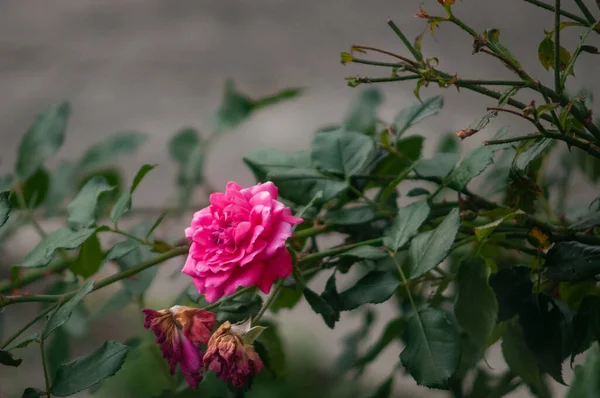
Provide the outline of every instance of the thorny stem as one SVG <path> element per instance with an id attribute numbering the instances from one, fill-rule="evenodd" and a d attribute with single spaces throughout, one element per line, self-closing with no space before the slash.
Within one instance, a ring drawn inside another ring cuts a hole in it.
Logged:
<path id="1" fill-rule="evenodd" d="M 119 229 L 115 228 L 109 230 L 111 232 L 124 236 L 128 238 L 136 241 L 144 245 L 149 246 L 153 246 L 152 243 L 144 239 L 139 238 L 133 235 Z"/>
<path id="2" fill-rule="evenodd" d="M 562 10 L 560 10 L 560 14 L 574 21 L 581 23 L 582 25 L 589 26 L 587 21 L 585 19 L 578 16 L 569 12 Z M 535 5 L 539 7 L 550 11 L 555 12 L 555 8 L 553 6 L 538 0 L 523 0 L 526 2 Z"/>
<path id="3" fill-rule="evenodd" d="M 555 90 L 558 95 L 562 95 L 562 90 L 560 72 L 561 68 L 560 57 L 560 18 L 561 0 L 555 0 L 555 21 L 554 44 L 555 49 L 554 54 L 554 72 Z"/>
<path id="4" fill-rule="evenodd" d="M 574 0 L 575 2 L 582 12 L 590 25 L 596 24 L 596 20 L 587 7 L 582 0 Z"/>
<path id="5" fill-rule="evenodd" d="M 280 278 L 276 283 L 271 292 L 258 313 L 252 321 L 251 324 L 257 324 L 270 306 L 278 294 L 284 282 L 284 278 Z"/>
<path id="6" fill-rule="evenodd" d="M 4 342 L 0 347 L 0 349 L 4 349 L 16 339 L 30 327 L 52 311 L 56 307 L 51 305 L 47 308 L 41 312 L 34 318 L 29 322 L 22 327 Z"/>
<path id="7" fill-rule="evenodd" d="M 519 142 L 529 140 L 542 138 L 543 136 L 540 134 L 529 134 L 531 135 L 517 137 L 513 138 L 494 140 L 490 140 L 486 141 L 485 140 L 483 144 L 487 146 L 490 145 L 499 145 L 508 143 Z"/>
<path id="8" fill-rule="evenodd" d="M 422 63 L 423 62 L 423 58 L 422 56 L 416 49 L 407 39 L 406 37 L 392 20 L 388 20 L 387 23 L 401 40 L 417 61 Z"/>
<path id="9" fill-rule="evenodd" d="M 361 50 L 368 50 L 378 52 L 383 54 L 388 55 L 401 60 L 412 66 L 416 66 L 415 62 L 403 56 L 390 52 L 386 50 L 375 48 L 375 47 L 359 45 L 353 45 L 352 48 L 353 48 Z"/>

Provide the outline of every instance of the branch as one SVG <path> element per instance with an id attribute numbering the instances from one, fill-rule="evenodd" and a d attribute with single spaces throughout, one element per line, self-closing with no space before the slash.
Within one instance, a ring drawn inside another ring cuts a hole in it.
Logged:
<path id="1" fill-rule="evenodd" d="M 423 59 L 422 54 L 420 54 L 412 44 L 408 41 L 406 37 L 392 20 L 388 20 L 387 23 L 401 40 L 414 57 L 418 62 L 423 62 Z"/>
<path id="2" fill-rule="evenodd" d="M 589 26 L 588 21 L 576 15 L 566 11 L 562 10 L 560 10 L 560 14 L 574 21 L 581 23 L 582 25 Z M 555 12 L 555 8 L 552 6 L 541 1 L 537 0 L 523 0 L 526 2 L 535 5 L 539 7 L 550 11 Z"/>
<path id="3" fill-rule="evenodd" d="M 574 0 L 575 2 L 582 12 L 590 25 L 594 25 L 596 22 L 596 20 L 582 0 Z"/>
<path id="4" fill-rule="evenodd" d="M 561 63 L 560 62 L 560 16 L 561 3 L 560 0 L 555 0 L 555 18 L 554 45 L 555 49 L 554 54 L 554 72 L 555 90 L 558 95 L 562 95 L 562 90 L 560 72 L 561 68 L 560 67 Z"/>

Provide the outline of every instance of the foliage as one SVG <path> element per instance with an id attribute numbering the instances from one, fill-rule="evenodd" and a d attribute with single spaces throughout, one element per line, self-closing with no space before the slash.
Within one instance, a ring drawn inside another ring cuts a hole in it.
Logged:
<path id="1" fill-rule="evenodd" d="M 437 58 L 423 57 L 423 34 L 412 44 L 392 21 L 387 22 L 411 55 L 407 56 L 369 46 L 354 46 L 342 55 L 342 63 L 364 64 L 386 69 L 385 77 L 348 77 L 349 86 L 416 80 L 415 101 L 388 123 L 378 115 L 384 96 L 375 86 L 358 93 L 342 123 L 316 131 L 308 148 L 293 153 L 266 148 L 248 153 L 243 160 L 259 182 L 274 181 L 282 201 L 304 220 L 286 243 L 294 261 L 292 275 L 276 283 L 266 298 L 253 285 L 209 305 L 193 288 L 186 288 L 174 303 L 215 311 L 217 323 L 250 321 L 254 326 L 245 336 L 266 365 L 252 392 L 231 389 L 208 373 L 199 391 L 208 394 L 285 394 L 277 386 L 281 379 L 291 378 L 277 319 L 261 320 L 266 310 L 292 309 L 302 300 L 333 330 L 350 310 L 362 314 L 363 324 L 344 338 L 344 350 L 336 361 L 333 374 L 362 373 L 392 342 L 402 342 L 397 365 L 366 397 L 391 397 L 394 378 L 401 368 L 421 386 L 449 391 L 454 397 L 505 396 L 523 384 L 536 396 L 550 396 L 549 378 L 565 385 L 564 362 L 585 352 L 585 363 L 577 367 L 568 397 L 597 396 L 600 334 L 600 219 L 596 197 L 580 203 L 568 197 L 570 180 L 577 174 L 594 184 L 600 176 L 600 127 L 593 122 L 589 94 L 569 95 L 566 85 L 577 71 L 577 62 L 599 52 L 587 42 L 600 32 L 600 27 L 582 1 L 575 1 L 583 17 L 536 0 L 525 0 L 554 13 L 554 30 L 545 33 L 536 53 L 553 80 L 551 87 L 530 75 L 503 42 L 499 30 L 476 31 L 456 16 L 455 9 L 469 5 L 439 0 L 442 17 L 419 11 L 433 33 L 440 24 L 457 26 L 473 37 L 474 55 L 494 57 L 516 76 L 514 80 L 472 80 L 442 72 Z M 0 365 L 22 367 L 19 349 L 39 343 L 44 378 L 20 389 L 24 397 L 68 396 L 84 390 L 100 393 L 112 390 L 122 374 L 137 380 L 134 368 L 159 352 L 147 335 L 123 343 L 108 341 L 85 357 L 70 359 L 70 339 L 87 333 L 90 321 L 113 315 L 132 303 L 142 308 L 160 263 L 188 254 L 188 240 L 156 238 L 164 220 L 203 206 L 190 204 L 196 189 L 204 183 L 205 156 L 219 135 L 241 124 L 256 112 L 299 95 L 300 89 L 289 89 L 255 100 L 227 82 L 222 103 L 214 117 L 214 133 L 206 137 L 190 126 L 175 132 L 166 149 L 177 166 L 177 206 L 157 210 L 127 231 L 118 226 L 122 219 L 136 220 L 135 189 L 156 165 L 142 165 L 129 187 L 114 164 L 117 156 L 134 152 L 146 138 L 138 132 L 121 132 L 91 147 L 78 161 L 66 161 L 51 170 L 46 162 L 58 152 L 66 136 L 70 107 L 67 102 L 48 106 L 35 119 L 21 141 L 13 174 L 0 177 L 0 242 L 24 225 L 32 224 L 41 236 L 39 242 L 10 272 L 10 278 L 0 282 L 0 308 L 31 302 L 42 302 L 41 313 L 0 344 Z M 441 137 L 436 154 L 423 158 L 424 137 L 409 134 L 416 123 L 443 113 L 443 97 L 423 94 L 428 84 L 474 91 L 490 101 L 480 121 L 456 133 L 459 138 L 472 140 L 501 112 L 523 119 L 534 127 L 537 133 L 518 137 L 505 128 L 461 158 L 456 138 Z M 161 363 L 148 371 L 161 375 L 146 386 L 154 396 L 191 396 L 181 374 L 169 376 Z M 373 304 L 396 302 L 392 316 L 371 346 L 362 348 L 374 324 Z M 117 283 L 120 288 L 96 311 L 90 314 L 85 304 L 89 294 Z M 498 343 L 509 370 L 500 374 L 485 365 L 486 351 Z M 47 233 L 37 221 L 48 215 L 64 215 L 64 226 Z M 560 45 L 562 30 L 580 30 L 580 44 L 573 50 Z M 29 285 L 43 278 L 56 281 L 42 294 L 27 292 Z M 342 238 L 342 244 L 326 247 L 315 238 L 332 233 Z M 367 51 L 394 57 L 393 63 L 365 59 Z M 119 270 L 101 279 L 97 273 L 113 261 Z M 316 291 L 312 281 L 319 274 L 328 278 L 323 291 Z M 44 321 L 41 333 L 24 334 L 31 325 Z M 549 173 L 549 159 L 561 159 L 558 172 Z M 573 212 L 566 204 L 574 203 L 580 212 Z M 400 207 L 399 196 L 409 202 Z M 503 87 L 503 93 L 489 87 Z"/>

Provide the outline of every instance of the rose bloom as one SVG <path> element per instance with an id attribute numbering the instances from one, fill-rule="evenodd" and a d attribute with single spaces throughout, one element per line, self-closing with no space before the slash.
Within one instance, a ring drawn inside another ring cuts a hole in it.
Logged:
<path id="1" fill-rule="evenodd" d="M 253 345 L 245 343 L 241 337 L 232 330 L 232 325 L 228 322 L 224 322 L 210 338 L 208 343 L 208 347 L 203 359 L 206 369 L 214 371 L 218 378 L 230 383 L 237 387 L 242 388 L 247 384 L 248 380 L 260 372 L 264 366 L 263 362 L 255 351 Z"/>
<path id="2" fill-rule="evenodd" d="M 292 258 L 285 245 L 286 240 L 292 235 L 292 225 L 302 223 L 302 219 L 292 215 L 290 209 L 277 200 L 278 192 L 277 187 L 271 182 L 244 188 L 234 182 L 228 182 L 225 193 L 214 193 L 210 195 L 210 205 L 194 214 L 190 227 L 185 230 L 186 237 L 192 241 L 188 257 L 182 272 L 191 276 L 199 293 L 205 295 L 207 302 L 214 302 L 224 295 L 231 295 L 240 287 L 257 286 L 267 295 L 276 279 L 289 276 L 292 271 Z"/>
<path id="3" fill-rule="evenodd" d="M 170 372 L 172 376 L 178 363 L 189 385 L 195 389 L 203 378 L 202 372 L 203 366 L 203 355 L 202 346 L 207 344 L 210 338 L 212 330 L 216 325 L 215 314 L 205 310 L 182 306 L 175 306 L 169 309 L 162 310 L 142 309 L 145 316 L 144 327 L 152 330 L 157 337 L 156 341 L 160 346 L 163 355 L 170 365 Z"/>

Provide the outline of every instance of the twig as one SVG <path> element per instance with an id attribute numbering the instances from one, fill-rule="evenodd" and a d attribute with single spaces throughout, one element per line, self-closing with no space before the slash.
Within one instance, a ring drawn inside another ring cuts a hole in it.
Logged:
<path id="1" fill-rule="evenodd" d="M 555 90 L 558 95 L 562 95 L 562 89 L 560 73 L 561 68 L 560 57 L 560 16 L 561 4 L 560 0 L 555 0 L 555 20 L 554 43 L 555 50 L 554 53 L 554 70 Z"/>
<path id="2" fill-rule="evenodd" d="M 22 327 L 4 342 L 0 347 L 1 350 L 5 348 L 16 339 L 30 327 L 52 311 L 56 306 L 51 305 L 41 312 L 34 318 L 29 322 Z"/>
<path id="3" fill-rule="evenodd" d="M 560 14 L 574 21 L 581 23 L 582 25 L 589 26 L 587 21 L 584 19 L 576 15 L 566 11 L 562 10 L 560 10 Z M 538 0 L 525 0 L 525 2 L 535 5 L 539 7 L 550 11 L 555 12 L 555 8 L 551 5 L 550 5 Z"/>
<path id="4" fill-rule="evenodd" d="M 352 48 L 355 49 L 364 50 L 368 50 L 377 52 L 394 57 L 414 66 L 418 65 L 413 61 L 405 57 L 388 51 L 373 47 L 360 45 L 353 45 Z"/>
<path id="5" fill-rule="evenodd" d="M 596 20 L 587 7 L 582 0 L 574 0 L 575 2 L 582 12 L 590 25 L 594 25 L 596 22 Z"/>
<path id="6" fill-rule="evenodd" d="M 530 134 L 530 135 L 511 138 L 506 139 L 494 140 L 484 141 L 483 145 L 499 145 L 508 143 L 519 142 L 529 140 L 542 138 L 543 136 L 540 134 Z"/>
<path id="7" fill-rule="evenodd" d="M 387 23 L 401 40 L 414 57 L 418 62 L 423 62 L 423 59 L 422 54 L 420 54 L 412 44 L 408 41 L 406 37 L 392 20 L 388 20 Z"/>
<path id="8" fill-rule="evenodd" d="M 284 278 L 280 278 L 276 283 L 273 288 L 267 299 L 264 303 L 260 310 L 251 323 L 253 324 L 257 324 L 268 309 L 278 294 L 284 282 Z"/>

